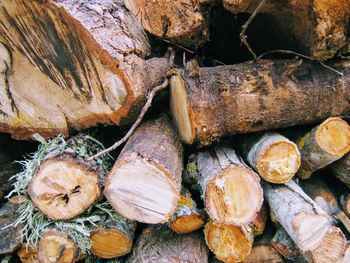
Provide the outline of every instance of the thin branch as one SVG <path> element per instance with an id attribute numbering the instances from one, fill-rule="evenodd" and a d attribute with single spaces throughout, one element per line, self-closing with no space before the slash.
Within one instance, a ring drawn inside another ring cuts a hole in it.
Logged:
<path id="1" fill-rule="evenodd" d="M 147 101 L 137 119 L 124 137 L 105 150 L 103 150 L 96 154 L 90 157 L 89 160 L 91 160 L 108 153 L 114 150 L 122 144 L 127 141 L 129 137 L 130 137 L 141 122 L 144 116 L 150 107 L 153 99 L 155 95 L 159 92 L 163 90 L 167 87 L 169 83 L 169 79 L 165 79 L 163 83 L 160 85 L 156 87 L 149 93 L 147 97 Z"/>
<path id="2" fill-rule="evenodd" d="M 261 1 L 254 11 L 250 17 L 242 27 L 242 30 L 240 34 L 240 38 L 241 42 L 245 45 L 249 52 L 253 55 L 254 59 L 258 58 L 257 57 L 257 56 L 250 46 L 248 42 L 247 43 L 247 38 L 246 31 L 248 27 L 254 19 L 264 4 L 265 4 L 266 0 L 261 0 Z"/>

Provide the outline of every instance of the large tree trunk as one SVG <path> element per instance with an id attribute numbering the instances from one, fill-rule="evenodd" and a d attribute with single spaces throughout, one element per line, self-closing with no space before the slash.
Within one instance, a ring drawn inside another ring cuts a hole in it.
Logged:
<path id="1" fill-rule="evenodd" d="M 126 263 L 156 263 L 160 262 L 175 263 L 181 262 L 184 263 L 208 263 L 208 249 L 205 244 L 202 235 L 198 232 L 189 234 L 181 235 L 176 234 L 164 225 L 159 225 L 157 226 L 150 226 L 144 229 L 142 233 L 136 242 L 133 250 L 129 257 L 126 259 Z"/>
<path id="2" fill-rule="evenodd" d="M 243 163 L 240 158 L 231 147 L 226 144 L 219 145 L 215 145 L 210 149 L 192 156 L 187 167 L 187 171 L 190 176 L 196 180 L 200 187 L 202 197 L 205 203 L 205 208 L 208 214 L 216 223 L 225 224 L 231 224 L 239 226 L 251 223 L 262 206 L 263 198 L 263 193 L 260 184 L 260 180 L 257 174 Z"/>
<path id="3" fill-rule="evenodd" d="M 272 0 L 268 0 L 262 7 L 260 12 L 269 14 L 275 22 L 276 27 L 279 27 L 281 31 L 285 36 L 296 40 L 298 45 L 299 50 L 295 50 L 319 60 L 324 60 L 332 57 L 342 48 L 348 43 L 348 25 L 350 9 L 350 3 L 346 0 L 288 0 L 284 1 Z M 223 0 L 224 7 L 232 13 L 246 12 L 251 13 L 256 9 L 261 0 Z"/>
<path id="4" fill-rule="evenodd" d="M 350 188 L 350 153 L 349 153 L 339 160 L 330 166 L 330 169 L 335 177 L 337 178 Z"/>
<path id="5" fill-rule="evenodd" d="M 325 121 L 313 129 L 297 142 L 301 153 L 302 160 L 300 169 L 297 174 L 303 179 L 308 179 L 314 171 L 318 170 L 336 161 L 350 151 L 350 126 L 343 120 L 339 118 L 330 118 Z"/>
<path id="6" fill-rule="evenodd" d="M 205 68 L 192 67 L 192 69 L 180 71 L 171 78 L 171 110 L 181 138 L 185 142 L 189 144 L 196 142 L 207 145 L 221 137 L 236 133 L 241 133 L 293 126 L 301 124 L 317 122 L 331 116 L 350 115 L 350 81 L 349 77 L 350 69 L 346 62 L 339 69 L 336 64 L 331 65 L 344 72 L 344 77 L 314 62 L 304 62 L 300 60 L 260 60 L 256 62 L 248 62 L 236 65 Z"/>
<path id="7" fill-rule="evenodd" d="M 36 1 L 38 0 L 0 1 L 0 73 L 0 131 L 11 133 L 16 138 L 28 138 L 37 131 L 46 137 L 52 137 L 61 133 L 67 136 L 71 128 L 80 130 L 101 123 L 111 123 L 120 124 L 133 121 L 142 105 L 149 87 L 155 85 L 170 67 L 169 60 L 164 58 L 144 60 L 150 53 L 149 43 L 137 18 L 128 11 L 121 0 L 94 1 L 82 0 L 75 1 L 63 0 Z"/>
<path id="8" fill-rule="evenodd" d="M 276 133 L 267 133 L 263 135 L 246 135 L 241 137 L 240 146 L 245 158 L 248 162 L 264 180 L 273 183 L 284 183 L 289 181 L 295 174 L 299 168 L 300 164 L 300 154 L 297 146 L 292 142 L 283 136 Z"/>
<path id="9" fill-rule="evenodd" d="M 264 189 L 264 193 L 272 211 L 278 221 L 293 240 L 301 251 L 307 255 L 309 261 L 314 263 L 321 262 L 333 262 L 340 258 L 344 251 L 345 247 L 345 239 L 344 235 L 339 228 L 332 226 L 332 218 L 309 197 L 303 191 L 294 181 L 290 181 L 287 186 L 274 186 L 269 184 L 265 184 Z"/>
<path id="10" fill-rule="evenodd" d="M 163 116 L 160 118 L 146 122 L 135 131 L 128 141 L 109 174 L 105 188 L 105 194 L 110 203 L 117 212 L 127 218 L 141 222 L 154 224 L 167 222 L 176 209 L 180 197 L 181 185 L 181 175 L 183 168 L 183 148 L 170 122 L 167 117 Z"/>

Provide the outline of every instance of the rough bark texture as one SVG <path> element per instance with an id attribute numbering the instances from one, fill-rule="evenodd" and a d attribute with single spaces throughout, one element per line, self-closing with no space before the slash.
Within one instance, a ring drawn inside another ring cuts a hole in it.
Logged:
<path id="1" fill-rule="evenodd" d="M 290 181 L 287 186 L 273 186 L 266 183 L 264 187 L 266 199 L 278 221 L 296 244 L 301 251 L 307 255 L 310 262 L 333 262 L 340 258 L 344 251 L 345 245 L 345 239 L 344 235 L 339 228 L 332 226 L 332 218 L 323 210 L 309 197 L 301 189 L 294 181 Z"/>
<path id="2" fill-rule="evenodd" d="M 181 138 L 185 142 L 189 144 L 196 142 L 207 145 L 221 137 L 235 133 L 243 133 L 268 129 L 287 127 L 319 121 L 332 116 L 346 116 L 350 114 L 350 94 L 349 90 L 350 74 L 349 62 L 331 65 L 345 73 L 343 77 L 316 63 L 299 60 L 260 60 L 256 62 L 250 62 L 229 66 L 223 66 L 206 68 L 192 67 L 192 69 L 179 72 L 171 78 L 171 110 Z"/>
<path id="3" fill-rule="evenodd" d="M 205 223 L 205 217 L 203 212 L 198 209 L 196 204 L 191 195 L 191 194 L 186 188 L 182 187 L 180 199 L 176 209 L 169 223 L 169 227 L 178 234 L 184 234 L 193 232 L 203 227 Z"/>
<path id="4" fill-rule="evenodd" d="M 79 130 L 100 123 L 120 124 L 133 121 L 142 105 L 149 87 L 156 84 L 170 67 L 168 59 L 156 58 L 145 61 L 143 58 L 150 54 L 148 41 L 137 18 L 128 11 L 121 0 L 94 1 L 88 0 L 71 1 L 67 0 L 52 0 L 46 1 L 28 0 L 1 1 L 0 2 L 0 70 L 1 74 L 0 81 L 0 131 L 10 133 L 17 138 L 29 138 L 35 131 L 46 137 L 52 137 L 60 133 L 68 135 L 70 128 Z"/>
<path id="5" fill-rule="evenodd" d="M 135 16 L 138 16 L 141 21 L 143 28 L 149 33 L 158 37 L 183 46 L 192 48 L 196 48 L 208 40 L 209 34 L 207 27 L 207 15 L 208 11 L 202 5 L 201 1 L 193 0 L 182 0 L 178 1 L 166 0 L 156 0 L 152 1 L 140 0 L 127 0 L 126 4 Z"/>
<path id="6" fill-rule="evenodd" d="M 292 38 L 297 40 L 299 52 L 320 60 L 324 60 L 332 57 L 342 48 L 347 44 L 348 38 L 348 23 L 349 19 L 350 5 L 347 0 L 287 0 L 283 1 L 273 0 L 268 0 L 263 6 L 260 12 L 269 14 L 286 37 Z M 223 0 L 224 7 L 232 13 L 246 12 L 251 13 L 256 9 L 261 0 Z"/>
<path id="7" fill-rule="evenodd" d="M 247 258 L 251 252 L 252 247 L 254 239 L 253 233 L 249 226 L 241 227 L 226 225 L 217 224 L 210 220 L 206 225 L 204 230 L 205 238 L 207 244 L 210 250 L 213 252 L 217 259 L 221 260 L 224 262 L 231 263 L 240 262 Z"/>
<path id="8" fill-rule="evenodd" d="M 208 215 L 217 223 L 223 224 L 246 225 L 252 222 L 262 205 L 263 199 L 263 194 L 258 175 L 251 169 L 246 166 L 232 148 L 226 143 L 215 145 L 210 149 L 192 156 L 187 167 L 187 171 L 191 177 L 195 178 L 199 185 Z"/>
<path id="9" fill-rule="evenodd" d="M 330 166 L 330 168 L 334 176 L 337 178 L 350 188 L 350 153 L 349 153 L 336 162 Z"/>
<path id="10" fill-rule="evenodd" d="M 136 242 L 133 250 L 129 257 L 126 259 L 126 263 L 176 263 L 180 262 L 187 263 L 208 263 L 208 249 L 205 244 L 202 236 L 199 232 L 183 235 L 179 235 L 170 230 L 164 225 L 159 225 L 157 226 L 150 226 L 144 229 L 142 233 Z"/>
<path id="11" fill-rule="evenodd" d="M 296 145 L 285 137 L 276 133 L 267 133 L 263 135 L 246 135 L 240 140 L 240 144 L 244 157 L 263 179 L 272 183 L 284 183 L 289 181 L 295 174 L 299 168 L 300 164 L 300 154 Z"/>
<path id="12" fill-rule="evenodd" d="M 132 248 L 133 244 L 134 235 L 136 228 L 136 223 L 117 215 L 116 218 L 106 220 L 102 220 L 103 224 L 98 226 L 92 231 L 91 235 L 92 245 L 91 250 L 92 254 L 98 257 L 102 258 L 107 259 L 124 256 L 130 252 Z"/>
<path id="13" fill-rule="evenodd" d="M 17 254 L 20 259 L 22 263 L 39 263 L 38 253 L 37 249 L 33 249 L 32 247 L 28 246 L 25 245 L 27 244 L 23 244 L 17 252 Z"/>
<path id="14" fill-rule="evenodd" d="M 135 131 L 128 141 L 109 174 L 105 188 L 105 194 L 110 203 L 117 212 L 127 218 L 141 222 L 150 223 L 164 223 L 169 220 L 176 208 L 180 197 L 181 185 L 181 175 L 183 168 L 183 148 L 175 132 L 173 127 L 167 117 L 161 116 L 160 118 L 146 122 Z"/>
<path id="15" fill-rule="evenodd" d="M 17 219 L 18 215 L 17 211 L 20 205 L 8 202 L 1 207 L 0 212 L 0 254 L 11 253 L 21 246 L 21 225 L 14 227 L 9 225 L 13 223 Z"/>
<path id="16" fill-rule="evenodd" d="M 297 175 L 303 179 L 308 179 L 314 171 L 318 170 L 336 161 L 350 151 L 350 127 L 346 122 L 339 118 L 329 118 L 313 129 L 302 138 L 298 140 L 298 146 L 300 150 L 302 159 L 301 167 Z"/>

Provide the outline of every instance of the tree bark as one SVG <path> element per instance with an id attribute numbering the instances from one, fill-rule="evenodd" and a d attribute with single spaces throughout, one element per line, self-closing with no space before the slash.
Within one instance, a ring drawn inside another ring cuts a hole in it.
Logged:
<path id="1" fill-rule="evenodd" d="M 113 207 L 118 213 L 131 220 L 152 224 L 163 223 L 167 222 L 176 209 L 180 197 L 181 185 L 181 175 L 183 168 L 183 148 L 168 118 L 164 116 L 160 118 L 146 122 L 135 131 L 128 141 L 109 174 L 105 188 L 105 195 Z"/>
<path id="2" fill-rule="evenodd" d="M 250 255 L 254 239 L 253 233 L 249 226 L 239 227 L 231 225 L 227 225 L 217 224 L 213 221 L 209 221 L 206 225 L 204 230 L 205 238 L 207 244 L 210 250 L 215 254 L 216 258 L 224 262 L 228 262 L 232 263 L 236 262 L 240 262 L 246 259 Z"/>
<path id="3" fill-rule="evenodd" d="M 298 176 L 304 179 L 310 178 L 312 173 L 336 161 L 350 151 L 350 127 L 346 122 L 339 118 L 329 118 L 313 129 L 302 138 L 297 143 L 301 153 L 302 160 L 300 169 L 298 172 Z"/>
<path id="4" fill-rule="evenodd" d="M 68 140 L 63 152 L 56 149 L 52 151 L 49 155 L 36 169 L 29 184 L 28 193 L 35 206 L 45 215 L 52 220 L 65 220 L 73 218 L 81 214 L 96 202 L 101 196 L 101 188 L 103 185 L 112 161 L 108 156 L 93 160 L 88 160 L 88 158 L 101 149 L 100 145 L 88 136 L 82 135 L 78 135 Z"/>
<path id="5" fill-rule="evenodd" d="M 191 194 L 186 188 L 182 187 L 180 199 L 176 209 L 169 223 L 169 227 L 178 234 L 185 234 L 193 232 L 203 227 L 205 223 L 205 217 L 203 212 L 198 209 L 196 204 L 191 195 Z"/>
<path id="6" fill-rule="evenodd" d="M 340 258 L 344 251 L 345 247 L 345 239 L 344 235 L 339 228 L 332 226 L 332 218 L 309 197 L 303 191 L 294 181 L 290 181 L 286 186 L 275 186 L 265 183 L 264 188 L 265 196 L 270 207 L 280 224 L 284 228 L 300 250 L 308 257 L 308 261 L 313 262 L 333 262 Z"/>
<path id="7" fill-rule="evenodd" d="M 153 1 L 137 0 L 129 0 L 125 3 L 135 16 L 138 16 L 144 29 L 149 33 L 163 39 L 182 46 L 196 49 L 198 47 L 208 40 L 209 34 L 207 22 L 207 18 L 209 11 L 203 7 L 201 1 L 189 0 L 174 1 L 168 0 L 157 0 Z"/>
<path id="8" fill-rule="evenodd" d="M 263 194 L 258 175 L 251 169 L 246 166 L 236 154 L 234 150 L 227 144 L 224 143 L 219 145 L 215 145 L 210 149 L 192 156 L 187 167 L 187 171 L 190 176 L 196 180 L 200 187 L 203 201 L 204 200 L 206 212 L 216 223 L 240 226 L 249 224 L 255 217 L 261 208 L 263 200 Z"/>
<path id="9" fill-rule="evenodd" d="M 133 244 L 134 235 L 136 228 L 136 223 L 117 215 L 116 218 L 102 220 L 102 224 L 92 230 L 91 237 L 92 245 L 91 250 L 92 254 L 100 258 L 109 259 L 123 256 L 127 254 L 131 251 Z"/>
<path id="10" fill-rule="evenodd" d="M 332 116 L 346 116 L 350 114 L 349 94 L 350 68 L 347 62 L 330 65 L 342 71 L 345 75 L 341 76 L 322 66 L 313 62 L 304 62 L 300 60 L 259 60 L 255 62 L 250 62 L 229 66 L 222 66 L 206 68 L 192 67 L 192 69 L 178 71 L 171 79 L 171 110 L 181 138 L 184 142 L 190 144 L 198 142 L 203 145 L 207 145 L 217 140 L 221 137 L 237 133 L 242 133 L 293 126 L 303 124 L 316 122 Z"/>
<path id="11" fill-rule="evenodd" d="M 0 210 L 0 254 L 12 253 L 21 246 L 21 224 L 15 227 L 10 225 L 16 220 L 18 216 L 18 211 L 19 205 L 9 201 L 2 206 Z"/>
<path id="12" fill-rule="evenodd" d="M 20 139 L 29 138 L 38 131 L 43 137 L 53 137 L 59 134 L 68 135 L 71 129 L 81 130 L 100 123 L 109 124 L 122 124 L 132 122 L 139 113 L 149 88 L 157 84 L 170 68 L 169 59 L 163 58 L 143 59 L 150 54 L 150 45 L 141 25 L 136 17 L 128 11 L 121 0 L 94 1 L 80 0 L 76 1 L 62 0 L 36 1 L 15 0 L 0 2 L 0 51 L 1 55 L 0 64 L 0 131 L 11 133 L 13 137 Z"/>
<path id="13" fill-rule="evenodd" d="M 331 170 L 333 175 L 350 188 L 350 152 L 330 166 L 330 170 Z"/>
<path id="14" fill-rule="evenodd" d="M 264 180 L 268 182 L 281 184 L 289 181 L 295 174 L 299 168 L 300 164 L 300 154 L 297 146 L 292 142 L 280 134 L 274 133 L 267 133 L 263 135 L 244 135 L 240 141 L 240 146 L 244 156 L 247 161 Z"/>
<path id="15" fill-rule="evenodd" d="M 208 263 L 208 249 L 205 244 L 201 234 L 199 232 L 183 235 L 176 234 L 164 225 L 159 225 L 157 226 L 150 226 L 144 229 L 142 233 L 136 242 L 133 250 L 129 257 L 126 259 L 126 263 L 156 263 L 160 262 L 175 263 L 179 262 L 188 263 Z"/>

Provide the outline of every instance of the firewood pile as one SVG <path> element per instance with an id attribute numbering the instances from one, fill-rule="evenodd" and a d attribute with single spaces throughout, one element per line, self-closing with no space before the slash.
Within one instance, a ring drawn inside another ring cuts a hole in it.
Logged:
<path id="1" fill-rule="evenodd" d="M 191 263 L 237 262 L 252 263 L 350 263 L 350 57 L 350 2 L 346 0 L 165 0 L 0 0 L 0 256 L 1 262 L 48 263 L 100 262 Z"/>

